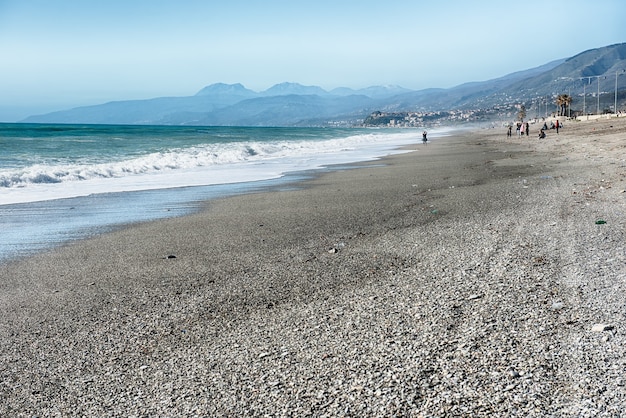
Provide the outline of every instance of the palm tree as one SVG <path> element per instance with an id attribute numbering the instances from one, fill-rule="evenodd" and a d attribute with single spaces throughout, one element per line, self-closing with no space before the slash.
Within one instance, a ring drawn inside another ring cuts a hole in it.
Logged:
<path id="1" fill-rule="evenodd" d="M 522 121 L 523 121 L 526 116 L 526 110 L 525 105 L 522 104 L 518 113 L 518 119 Z"/>
<path id="2" fill-rule="evenodd" d="M 561 94 L 557 96 L 556 101 L 557 106 L 559 107 L 558 116 L 566 116 L 566 110 L 571 103 L 572 99 L 568 94 Z"/>
<path id="3" fill-rule="evenodd" d="M 570 109 L 571 101 L 572 103 L 572 98 L 570 95 L 566 94 L 564 94 L 565 108 L 566 109 Z M 563 116 L 566 116 L 565 113 L 565 109 Z M 568 116 L 570 115 L 566 115 Z"/>
<path id="4" fill-rule="evenodd" d="M 558 116 L 561 116 L 561 114 L 563 110 L 563 106 L 564 102 L 563 98 L 563 94 L 561 94 L 557 96 L 555 102 L 557 106 L 558 110 Z"/>

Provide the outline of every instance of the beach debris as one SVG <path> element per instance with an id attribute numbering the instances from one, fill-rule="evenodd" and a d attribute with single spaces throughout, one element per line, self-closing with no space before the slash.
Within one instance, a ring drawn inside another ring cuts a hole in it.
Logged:
<path id="1" fill-rule="evenodd" d="M 333 247 L 328 250 L 328 253 L 333 254 L 337 253 L 340 251 L 337 248 Z"/>
<path id="2" fill-rule="evenodd" d="M 595 224 L 599 225 L 602 224 L 606 224 L 606 221 L 601 219 L 597 220 L 596 220 Z"/>
<path id="3" fill-rule="evenodd" d="M 472 300 L 476 300 L 482 298 L 482 295 L 478 294 L 471 294 L 471 295 L 467 297 L 467 300 L 471 301 Z"/>
<path id="4" fill-rule="evenodd" d="M 553 302 L 551 306 L 551 310 L 555 311 L 560 310 L 564 308 L 564 303 L 562 302 Z"/>
<path id="5" fill-rule="evenodd" d="M 609 331 L 614 329 L 614 326 L 610 325 L 602 324 L 594 324 L 592 328 L 591 329 L 592 332 L 600 332 Z"/>
<path id="6" fill-rule="evenodd" d="M 174 259 L 178 258 L 174 255 L 168 255 L 165 257 L 162 258 L 164 259 Z"/>

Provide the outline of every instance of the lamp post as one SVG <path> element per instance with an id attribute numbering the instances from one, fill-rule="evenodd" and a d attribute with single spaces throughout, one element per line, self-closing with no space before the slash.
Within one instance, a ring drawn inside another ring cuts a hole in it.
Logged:
<path id="1" fill-rule="evenodd" d="M 568 88 L 568 97 L 569 103 L 567 104 L 568 112 L 568 119 L 571 119 L 571 102 L 572 98 L 571 93 L 571 84 Z"/>
<path id="2" fill-rule="evenodd" d="M 624 68 L 621 72 L 616 71 L 615 76 L 615 86 L 614 105 L 614 111 L 617 116 L 617 102 L 618 82 L 618 75 L 620 75 L 626 71 Z"/>
<path id="3" fill-rule="evenodd" d="M 587 116 L 586 115 L 586 83 L 584 83 L 583 86 L 583 115 Z"/>
<path id="4" fill-rule="evenodd" d="M 600 115 L 600 78 L 598 75 L 597 78 L 597 115 Z"/>
<path id="5" fill-rule="evenodd" d="M 599 93 L 600 93 L 599 87 L 600 79 L 601 76 L 585 76 L 587 77 L 582 77 L 583 80 L 587 79 L 587 83 L 584 84 L 583 89 L 584 93 L 583 94 L 584 101 L 583 108 L 583 113 L 586 114 L 586 86 L 587 84 L 591 84 L 591 78 L 596 77 L 597 79 L 597 113 L 599 116 L 600 112 L 599 110 L 600 106 L 600 97 Z"/>

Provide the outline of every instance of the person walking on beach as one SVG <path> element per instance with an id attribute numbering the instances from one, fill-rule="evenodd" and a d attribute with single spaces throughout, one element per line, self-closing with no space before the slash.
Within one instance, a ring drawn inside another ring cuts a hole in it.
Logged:
<path id="1" fill-rule="evenodd" d="M 521 123 L 520 132 L 520 136 L 522 136 L 523 137 L 525 133 L 526 125 L 527 124 Z"/>
<path id="2" fill-rule="evenodd" d="M 426 145 L 427 143 L 427 132 L 425 131 L 423 131 L 423 144 Z"/>
<path id="3" fill-rule="evenodd" d="M 559 121 L 557 118 L 555 125 L 557 135 L 559 133 L 559 129 L 560 125 Z"/>
<path id="4" fill-rule="evenodd" d="M 508 126 L 507 137 L 509 137 L 509 139 L 512 135 L 512 126 L 510 123 Z"/>
<path id="5" fill-rule="evenodd" d="M 527 121 L 525 124 L 525 128 L 526 136 L 529 136 L 529 124 Z"/>

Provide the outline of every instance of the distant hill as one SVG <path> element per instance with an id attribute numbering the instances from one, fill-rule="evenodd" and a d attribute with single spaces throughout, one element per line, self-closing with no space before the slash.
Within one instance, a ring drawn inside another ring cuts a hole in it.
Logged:
<path id="1" fill-rule="evenodd" d="M 619 87 L 620 103 L 626 100 L 626 42 L 586 51 L 570 58 L 557 60 L 538 67 L 513 73 L 492 80 L 465 83 L 448 89 L 427 89 L 415 91 L 396 86 L 374 86 L 358 90 L 340 87 L 329 92 L 317 86 L 309 86 L 288 82 L 278 84 L 262 92 L 255 92 L 239 84 L 216 83 L 205 87 L 192 97 L 164 97 L 145 100 L 118 101 L 28 117 L 21 122 L 42 123 L 143 124 L 241 126 L 299 126 L 326 125 L 330 123 L 358 123 L 375 111 L 438 111 L 472 109 L 488 109 L 523 104 L 528 108 L 553 102 L 555 95 L 566 93 L 575 99 L 572 105 L 582 107 L 578 102 L 584 92 L 591 105 L 599 89 L 603 107 L 613 107 L 616 78 L 623 87 Z"/>

